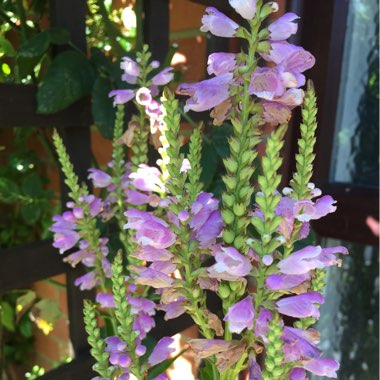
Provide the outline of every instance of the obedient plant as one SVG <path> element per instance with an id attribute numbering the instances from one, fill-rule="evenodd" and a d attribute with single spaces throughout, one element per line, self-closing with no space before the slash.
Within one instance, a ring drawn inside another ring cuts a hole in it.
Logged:
<path id="1" fill-rule="evenodd" d="M 187 156 L 182 153 L 180 129 L 181 114 L 179 102 L 167 87 L 160 98 L 158 88 L 169 83 L 173 77 L 170 68 L 154 73 L 159 64 L 151 61 L 147 47 L 140 53 L 136 62 L 128 58 L 123 59 L 124 81 L 136 85 L 135 89 L 111 91 L 117 110 L 112 161 L 107 172 L 91 168 L 89 176 L 94 186 L 102 189 L 102 198 L 94 195 L 83 185 L 79 184 L 58 133 L 54 138 L 72 201 L 67 204 L 70 210 L 55 218 L 52 229 L 55 233 L 54 244 L 63 253 L 76 246 L 80 249 L 64 258 L 74 266 L 81 262 L 90 270 L 75 282 L 83 289 L 97 288 L 96 303 L 86 302 L 84 309 L 86 327 L 99 379 L 166 379 L 165 370 L 171 364 L 172 338 L 164 337 L 152 347 L 146 337 L 155 325 L 154 317 L 157 310 L 164 311 L 166 321 L 187 313 L 198 327 L 202 338 L 188 340 L 188 347 L 201 361 L 199 375 L 202 380 L 232 380 L 245 371 L 250 380 L 283 379 L 301 380 L 307 378 L 309 372 L 319 376 L 335 377 L 340 364 L 333 359 L 324 358 L 318 346 L 319 332 L 311 327 L 319 318 L 326 267 L 341 264 L 337 254 L 347 254 L 345 247 L 323 247 L 304 244 L 310 229 L 310 222 L 336 211 L 335 200 L 310 183 L 313 169 L 317 106 L 313 86 L 309 82 L 305 93 L 306 80 L 303 73 L 314 65 L 314 56 L 300 47 L 285 41 L 297 31 L 296 14 L 287 13 L 268 25 L 268 17 L 279 8 L 276 3 L 264 3 L 260 0 L 230 0 L 230 4 L 246 21 L 243 27 L 212 7 L 206 9 L 201 30 L 222 37 L 236 37 L 245 41 L 246 51 L 236 54 L 222 52 L 210 54 L 207 71 L 214 77 L 197 83 L 179 85 L 178 93 L 190 96 L 183 108 L 196 111 L 210 110 L 215 125 L 230 121 L 234 135 L 229 139 L 230 156 L 224 160 L 226 173 L 223 178 L 225 189 L 220 203 L 212 194 L 202 191 L 201 176 L 202 126 L 193 129 Z M 292 110 L 302 105 L 302 119 L 295 172 L 289 186 L 280 189 L 281 152 Z M 147 157 L 149 131 L 161 157 L 155 166 L 148 166 Z M 119 226 L 119 250 L 115 253 L 115 244 L 111 245 L 102 223 Z M 124 104 L 134 99 L 138 112 L 124 132 Z M 207 300 L 213 292 L 221 301 L 219 310 L 209 310 Z M 125 144 L 131 148 L 130 163 L 126 159 Z M 265 144 L 265 152 L 259 156 L 258 143 Z M 98 327 L 99 316 L 105 321 L 105 328 Z"/>

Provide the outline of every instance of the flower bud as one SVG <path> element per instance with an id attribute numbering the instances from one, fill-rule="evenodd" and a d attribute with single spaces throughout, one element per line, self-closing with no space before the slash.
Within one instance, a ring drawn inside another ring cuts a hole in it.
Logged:
<path id="1" fill-rule="evenodd" d="M 224 230 L 223 234 L 223 238 L 224 240 L 227 244 L 231 244 L 234 240 L 235 236 L 233 231 L 229 230 Z"/>
<path id="2" fill-rule="evenodd" d="M 225 205 L 229 206 L 227 207 L 232 207 L 235 201 L 235 197 L 232 195 L 228 195 L 230 194 L 223 193 L 222 198 L 223 201 Z"/>
<path id="3" fill-rule="evenodd" d="M 235 203 L 233 206 L 233 212 L 234 212 L 236 216 L 241 216 L 245 214 L 246 208 L 244 204 L 239 203 Z"/>
<path id="4" fill-rule="evenodd" d="M 233 192 L 235 190 L 237 183 L 237 181 L 235 177 L 228 176 L 224 176 L 224 181 L 228 190 L 229 191 Z"/>
<path id="5" fill-rule="evenodd" d="M 269 53 L 271 46 L 271 44 L 267 41 L 263 41 L 258 44 L 258 48 L 257 49 L 259 53 Z"/>
<path id="6" fill-rule="evenodd" d="M 222 211 L 222 217 L 225 223 L 229 225 L 233 223 L 235 219 L 235 216 L 231 210 L 227 209 L 223 210 Z"/>
<path id="7" fill-rule="evenodd" d="M 243 237 L 242 236 L 238 236 L 234 241 L 234 243 L 235 247 L 239 250 L 242 250 L 243 246 L 244 248 L 245 241 Z"/>
<path id="8" fill-rule="evenodd" d="M 227 158 L 229 159 L 224 159 L 223 161 L 226 168 L 230 173 L 235 173 L 237 170 L 238 169 L 238 165 L 236 161 L 232 158 Z"/>
<path id="9" fill-rule="evenodd" d="M 267 17 L 272 13 L 274 13 L 278 11 L 279 9 L 277 2 L 269 2 L 271 3 L 267 3 L 261 8 L 260 17 L 261 19 L 265 19 Z"/>
<path id="10" fill-rule="evenodd" d="M 219 286 L 218 293 L 221 297 L 222 298 L 227 299 L 229 296 L 231 292 L 230 293 L 230 289 L 228 285 L 229 284 L 223 283 Z"/>

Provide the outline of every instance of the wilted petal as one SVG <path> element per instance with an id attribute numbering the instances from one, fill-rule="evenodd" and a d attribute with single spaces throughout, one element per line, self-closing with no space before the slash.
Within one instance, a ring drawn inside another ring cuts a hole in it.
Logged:
<path id="1" fill-rule="evenodd" d="M 189 339 L 188 343 L 195 353 L 200 359 L 208 357 L 218 353 L 223 352 L 229 348 L 235 343 L 232 341 L 227 341 L 220 339 Z"/>
<path id="2" fill-rule="evenodd" d="M 274 101 L 262 101 L 263 111 L 263 117 L 264 121 L 272 125 L 283 124 L 288 123 L 291 117 L 291 111 L 289 107 Z"/>
<path id="3" fill-rule="evenodd" d="M 236 31 L 240 26 L 235 22 L 213 7 L 206 8 L 206 13 L 202 18 L 202 25 L 200 29 L 203 32 L 210 32 L 216 36 L 223 37 L 232 37 L 235 35 Z M 254 2 L 257 0 L 249 0 Z"/>
<path id="4" fill-rule="evenodd" d="M 173 258 L 173 254 L 171 253 L 166 249 L 160 249 L 150 246 L 140 246 L 138 247 L 137 247 L 135 252 L 130 256 L 132 256 L 139 259 L 143 261 L 148 261 L 152 262 L 157 261 L 169 261 Z"/>
<path id="5" fill-rule="evenodd" d="M 167 287 L 171 285 L 174 281 L 173 279 L 163 273 L 150 268 L 142 267 L 133 267 L 133 270 L 138 273 L 138 276 L 135 283 L 139 284 L 151 286 L 158 289 Z"/>
<path id="6" fill-rule="evenodd" d="M 249 93 L 255 95 L 259 97 L 267 100 L 271 100 L 284 94 L 285 90 L 283 83 L 282 78 L 280 74 L 276 68 L 259 68 L 252 73 L 251 81 L 249 87 Z"/>

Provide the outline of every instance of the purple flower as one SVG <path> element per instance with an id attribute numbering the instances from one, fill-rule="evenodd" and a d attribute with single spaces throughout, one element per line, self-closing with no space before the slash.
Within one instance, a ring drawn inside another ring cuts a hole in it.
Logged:
<path id="1" fill-rule="evenodd" d="M 295 362 L 307 358 L 319 358 L 322 353 L 307 337 L 308 333 L 303 330 L 298 329 L 285 326 L 283 330 L 282 339 L 284 342 L 283 350 L 285 357 L 285 361 L 290 362 Z"/>
<path id="2" fill-rule="evenodd" d="M 104 188 L 108 186 L 112 183 L 112 177 L 103 171 L 96 169 L 92 168 L 88 170 L 91 173 L 88 175 L 88 179 L 92 179 L 94 186 L 100 188 Z"/>
<path id="3" fill-rule="evenodd" d="M 136 77 L 140 75 L 140 71 L 136 62 L 134 61 L 129 57 L 123 57 L 121 62 L 120 67 L 126 73 L 133 76 L 137 76 Z"/>
<path id="4" fill-rule="evenodd" d="M 111 352 L 110 355 L 109 360 L 112 365 L 115 365 L 120 367 L 124 369 L 128 369 L 130 366 L 132 362 L 130 357 L 127 353 Z"/>
<path id="5" fill-rule="evenodd" d="M 156 306 L 154 302 L 145 298 L 139 297 L 128 297 L 128 303 L 130 304 L 131 308 L 131 314 L 134 315 L 138 314 L 143 312 L 144 313 L 150 316 L 151 316 L 155 314 L 155 306 Z"/>
<path id="6" fill-rule="evenodd" d="M 175 243 L 176 239 L 176 235 L 166 226 L 162 223 L 154 221 L 146 221 L 137 231 L 135 237 L 138 243 L 142 245 L 148 245 L 160 249 L 167 248 Z"/>
<path id="7" fill-rule="evenodd" d="M 164 319 L 167 320 L 176 318 L 186 312 L 186 310 L 184 306 L 185 304 L 185 300 L 187 300 L 183 297 L 181 297 L 175 301 L 171 302 L 167 304 L 160 304 L 157 308 L 166 312 Z"/>
<path id="8" fill-rule="evenodd" d="M 220 280 L 230 280 L 228 281 L 241 280 L 244 276 L 248 275 L 252 268 L 250 261 L 247 257 L 238 252 L 235 248 L 231 247 L 221 247 L 221 250 L 217 251 L 215 255 L 216 264 L 208 268 L 208 273 L 211 278 L 216 278 Z"/>
<path id="9" fill-rule="evenodd" d="M 133 189 L 129 189 L 127 193 L 127 201 L 129 204 L 136 205 L 141 205 L 149 203 L 149 195 L 144 194 Z"/>
<path id="10" fill-rule="evenodd" d="M 221 53 L 213 53 L 209 55 L 207 65 L 208 63 L 207 71 L 209 75 L 213 74 L 217 76 L 229 73 L 235 70 L 236 66 L 236 54 L 220 52 Z"/>
<path id="11" fill-rule="evenodd" d="M 110 353 L 115 352 L 122 352 L 126 350 L 127 346 L 127 344 L 117 336 L 110 336 L 105 339 L 106 346 L 105 350 Z"/>
<path id="12" fill-rule="evenodd" d="M 256 360 L 256 358 L 255 356 L 251 354 L 249 358 L 248 367 L 249 380 L 262 380 L 262 372 L 260 367 Z"/>
<path id="13" fill-rule="evenodd" d="M 80 196 L 79 201 L 84 203 L 88 205 L 89 207 L 89 212 L 92 217 L 96 216 L 102 211 L 103 203 L 100 199 L 91 194 L 92 195 Z"/>
<path id="14" fill-rule="evenodd" d="M 145 106 L 149 105 L 152 101 L 152 99 L 151 90 L 145 87 L 141 87 L 136 93 L 136 100 L 138 104 Z"/>
<path id="15" fill-rule="evenodd" d="M 191 171 L 191 166 L 190 162 L 186 157 L 182 162 L 180 170 L 180 173 L 187 173 L 190 169 Z"/>
<path id="16" fill-rule="evenodd" d="M 172 67 L 167 67 L 161 71 L 151 79 L 153 84 L 158 86 L 161 85 L 165 85 L 172 81 L 174 77 L 174 74 L 170 71 L 174 71 Z"/>
<path id="17" fill-rule="evenodd" d="M 226 100 L 230 97 L 229 87 L 233 80 L 233 73 L 227 73 L 222 75 L 196 83 L 189 84 L 183 83 L 178 88 L 178 92 L 183 95 L 187 95 L 192 98 L 188 99 L 184 108 L 185 112 L 192 110 L 198 112 L 206 111 L 216 106 Z"/>
<path id="18" fill-rule="evenodd" d="M 272 100 L 276 97 L 283 95 L 285 91 L 285 87 L 279 71 L 275 68 L 259 68 L 252 73 L 251 81 L 249 87 L 249 92 L 261 98 L 268 100 Z"/>
<path id="19" fill-rule="evenodd" d="M 115 306 L 115 302 L 113 294 L 102 293 L 98 293 L 96 296 L 96 302 L 100 303 L 101 307 L 106 308 L 114 308 Z"/>
<path id="20" fill-rule="evenodd" d="M 258 314 L 255 325 L 255 335 L 262 338 L 264 343 L 268 343 L 267 337 L 269 330 L 269 322 L 270 322 L 272 318 L 272 314 L 271 313 L 268 309 L 261 307 Z"/>
<path id="21" fill-rule="evenodd" d="M 78 287 L 82 290 L 88 290 L 92 289 L 97 285 L 99 284 L 99 281 L 94 271 L 91 271 L 80 277 L 76 278 L 74 282 L 75 286 L 80 286 Z"/>
<path id="22" fill-rule="evenodd" d="M 216 36 L 229 38 L 234 36 L 239 26 L 238 24 L 213 7 L 206 8 L 206 14 L 202 18 L 202 25 L 200 29 L 203 32 L 210 32 Z"/>
<path id="23" fill-rule="evenodd" d="M 54 238 L 53 247 L 58 248 L 60 253 L 62 254 L 76 245 L 80 238 L 80 236 L 77 232 L 70 230 L 63 230 L 60 232 L 58 232 L 54 234 Z"/>
<path id="24" fill-rule="evenodd" d="M 138 275 L 136 280 L 136 284 L 139 284 L 151 286 L 156 289 L 163 288 L 173 285 L 174 280 L 167 275 L 151 268 L 141 267 L 133 267 L 133 269 Z"/>
<path id="25" fill-rule="evenodd" d="M 288 39 L 289 37 L 297 32 L 298 27 L 297 23 L 292 22 L 300 17 L 293 13 L 286 13 L 271 24 L 269 25 L 268 29 L 270 33 L 270 39 L 273 41 L 280 41 Z"/>
<path id="26" fill-rule="evenodd" d="M 306 373 L 306 371 L 302 368 L 292 368 L 289 375 L 290 376 L 290 380 L 307 380 Z"/>
<path id="27" fill-rule="evenodd" d="M 167 359 L 168 356 L 175 351 L 175 348 L 169 347 L 174 343 L 174 339 L 169 337 L 165 337 L 161 339 L 160 339 L 148 359 L 148 363 L 152 366 L 153 366 Z"/>
<path id="28" fill-rule="evenodd" d="M 281 273 L 291 275 L 300 275 L 308 273 L 311 270 L 318 269 L 338 264 L 341 262 L 336 258 L 336 253 L 348 254 L 347 248 L 341 246 L 326 248 L 323 249 L 319 246 L 308 246 L 293 253 L 278 263 L 278 267 Z"/>
<path id="29" fill-rule="evenodd" d="M 340 367 L 339 362 L 333 359 L 325 358 L 314 358 L 316 359 L 306 360 L 302 361 L 303 367 L 307 370 L 318 376 L 325 376 L 331 378 L 337 378 L 337 371 Z"/>
<path id="30" fill-rule="evenodd" d="M 132 181 L 132 185 L 137 189 L 142 191 L 146 191 L 161 192 L 165 190 L 165 187 L 160 178 L 162 173 L 155 167 L 151 167 L 144 164 L 140 164 L 136 172 L 130 174 L 129 177 Z"/>
<path id="31" fill-rule="evenodd" d="M 133 325 L 133 330 L 139 333 L 139 337 L 140 339 L 144 339 L 149 331 L 154 327 L 155 327 L 155 322 L 154 318 L 144 313 L 142 313 L 135 317 Z"/>
<path id="32" fill-rule="evenodd" d="M 229 0 L 230 5 L 235 9 L 237 13 L 238 13 L 244 18 L 250 20 L 255 16 L 256 10 L 256 0 Z"/>
<path id="33" fill-rule="evenodd" d="M 267 277 L 265 281 L 266 287 L 271 290 L 286 290 L 291 289 L 297 286 L 310 279 L 312 277 L 306 273 L 304 274 L 297 275 L 277 274 L 273 274 Z"/>
<path id="34" fill-rule="evenodd" d="M 223 320 L 229 322 L 228 325 L 230 332 L 235 333 L 241 333 L 245 328 L 252 329 L 253 326 L 254 314 L 253 300 L 251 296 L 247 296 L 247 297 L 237 303 L 229 308 L 227 313 Z"/>
<path id="35" fill-rule="evenodd" d="M 199 241 L 201 247 L 205 247 L 214 243 L 217 237 L 221 232 L 223 225 L 222 217 L 218 209 L 219 202 L 217 199 L 213 198 L 211 193 L 201 192 L 192 205 L 190 210 L 192 215 L 189 225 L 193 230 L 193 237 Z"/>
<path id="36" fill-rule="evenodd" d="M 109 97 L 114 97 L 113 105 L 115 106 L 120 104 L 124 104 L 128 102 L 134 98 L 135 96 L 134 90 L 124 89 L 126 90 L 121 89 L 119 90 L 114 90 L 109 93 Z"/>
<path id="37" fill-rule="evenodd" d="M 160 374 L 152 379 L 153 380 L 168 380 L 168 378 L 166 374 L 165 373 L 161 373 L 163 374 Z"/>
<path id="38" fill-rule="evenodd" d="M 300 318 L 311 317 L 318 319 L 320 315 L 319 308 L 315 305 L 324 303 L 324 298 L 321 294 L 317 292 L 312 291 L 310 292 L 281 299 L 276 304 L 280 313 L 286 315 L 296 318 Z"/>
<path id="39" fill-rule="evenodd" d="M 154 261 L 150 266 L 150 268 L 156 270 L 160 272 L 168 275 L 173 273 L 177 268 L 176 269 L 176 264 L 166 261 Z"/>

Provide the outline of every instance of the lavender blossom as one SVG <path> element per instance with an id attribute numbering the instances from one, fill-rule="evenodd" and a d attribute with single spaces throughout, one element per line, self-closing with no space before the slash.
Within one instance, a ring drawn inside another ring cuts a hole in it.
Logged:
<path id="1" fill-rule="evenodd" d="M 112 182 L 112 177 L 103 171 L 96 169 L 92 168 L 88 170 L 90 173 L 87 178 L 92 180 L 95 187 L 100 188 L 104 188 L 109 186 Z"/>
<path id="2" fill-rule="evenodd" d="M 300 17 L 293 13 L 286 13 L 275 21 L 269 25 L 268 29 L 270 33 L 270 39 L 273 41 L 280 41 L 288 39 L 289 37 L 297 32 L 298 25 L 292 21 L 296 20 Z"/>
<path id="3" fill-rule="evenodd" d="M 227 38 L 235 36 L 236 31 L 240 26 L 235 22 L 213 7 L 206 8 L 206 14 L 202 18 L 202 25 L 200 29 L 203 32 L 210 32 L 216 36 L 223 37 L 227 37 Z M 249 0 L 254 2 L 257 0 Z"/>
<path id="4" fill-rule="evenodd" d="M 231 333 L 241 333 L 245 328 L 252 329 L 254 317 L 255 313 L 254 314 L 253 300 L 251 296 L 247 296 L 247 297 L 237 303 L 229 308 L 227 313 L 223 320 L 228 322 L 228 327 Z"/>
<path id="5" fill-rule="evenodd" d="M 164 337 L 158 342 L 148 359 L 148 363 L 152 366 L 153 366 L 167 359 L 168 356 L 176 350 L 170 346 L 174 343 L 174 339 L 173 339 L 169 337 Z"/>
<path id="6" fill-rule="evenodd" d="M 288 290 L 300 285 L 305 281 L 310 280 L 311 276 L 306 273 L 298 275 L 278 274 L 273 274 L 267 277 L 265 283 L 268 289 L 273 290 Z"/>
<path id="7" fill-rule="evenodd" d="M 215 255 L 216 264 L 208 268 L 209 277 L 214 278 L 221 280 L 238 281 L 248 275 L 252 268 L 251 264 L 248 258 L 240 253 L 233 247 L 221 247 L 221 250 L 217 251 Z"/>
<path id="8" fill-rule="evenodd" d="M 172 73 L 173 69 L 172 67 L 167 67 L 157 74 L 152 78 L 152 83 L 157 86 L 161 85 L 165 85 L 172 81 L 174 77 L 174 74 Z"/>
<path id="9" fill-rule="evenodd" d="M 301 318 L 312 317 L 318 319 L 320 315 L 319 308 L 314 304 L 321 304 L 324 302 L 324 298 L 321 294 L 317 292 L 312 291 L 310 292 L 281 299 L 276 304 L 280 313 L 286 315 L 296 318 Z"/>
<path id="10" fill-rule="evenodd" d="M 192 110 L 198 112 L 206 111 L 218 105 L 230 97 L 230 92 L 229 90 L 230 86 L 233 82 L 233 74 L 227 73 L 222 75 L 196 83 L 188 84 L 184 83 L 179 86 L 177 90 L 182 95 L 186 95 L 190 96 L 184 108 L 185 112 Z"/>
<path id="11" fill-rule="evenodd" d="M 128 102 L 134 98 L 135 96 L 134 90 L 124 89 L 126 90 L 121 89 L 119 90 L 114 90 L 109 93 L 109 97 L 113 97 L 114 98 L 113 103 L 114 106 L 121 104 L 124 104 Z"/>
<path id="12" fill-rule="evenodd" d="M 217 76 L 229 73 L 235 70 L 236 66 L 236 54 L 230 53 L 226 53 L 222 52 L 220 53 L 214 53 L 209 55 L 207 65 L 208 63 L 207 71 L 209 75 L 213 74 Z"/>

